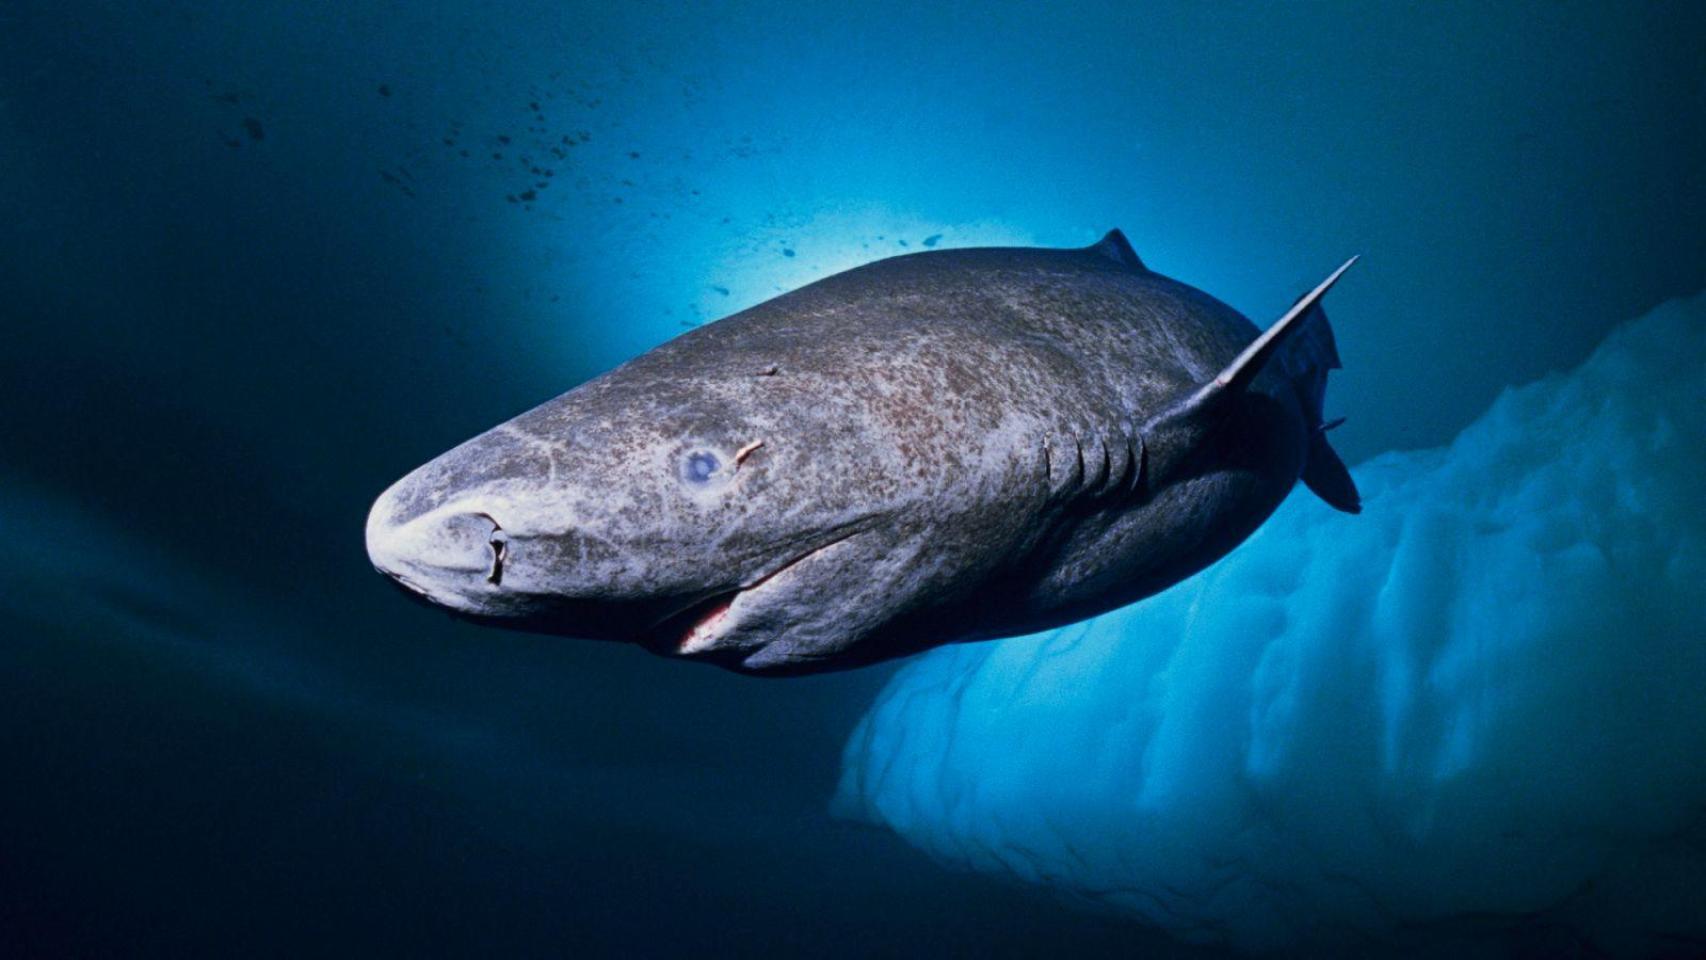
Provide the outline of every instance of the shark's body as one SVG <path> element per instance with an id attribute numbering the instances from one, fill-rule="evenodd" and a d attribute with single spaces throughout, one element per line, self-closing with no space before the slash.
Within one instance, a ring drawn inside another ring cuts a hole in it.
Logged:
<path id="1" fill-rule="evenodd" d="M 1303 299 L 1267 335 L 1219 300 L 1146 269 L 1117 230 L 1092 248 L 942 250 L 893 258 L 838 274 L 686 334 L 444 454 L 394 485 L 376 502 L 367 530 L 373 563 L 411 591 L 467 617 L 517 628 L 638 642 L 659 653 L 707 660 L 745 673 L 792 674 L 853 667 L 945 643 L 1026 633 L 1074 621 L 1156 593 L 1222 557 L 1270 515 L 1300 476 L 1333 505 L 1354 512 L 1357 492 L 1324 438 L 1321 404 L 1327 370 L 1338 365 L 1327 321 L 1316 302 L 1338 273 Z"/>

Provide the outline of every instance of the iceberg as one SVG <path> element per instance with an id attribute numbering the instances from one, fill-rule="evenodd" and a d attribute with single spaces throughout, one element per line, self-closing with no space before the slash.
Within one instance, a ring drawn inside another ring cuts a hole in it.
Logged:
<path id="1" fill-rule="evenodd" d="M 1259 952 L 1308 949 L 1365 952 L 1507 946 L 1648 956 L 1706 952 L 1706 409 L 1706 295 L 1668 303 L 1614 331 L 1578 369 L 1509 390 L 1444 449 L 1382 454 L 1353 471 L 1366 500 L 1361 517 L 1338 515 L 1311 496 L 1294 496 L 1244 545 L 1214 567 L 1159 596 L 1086 622 L 1034 636 L 936 649 L 895 674 L 847 743 L 835 809 L 891 828 L 944 863 L 1046 886 L 1073 900 L 1127 915 L 1185 940 Z"/>

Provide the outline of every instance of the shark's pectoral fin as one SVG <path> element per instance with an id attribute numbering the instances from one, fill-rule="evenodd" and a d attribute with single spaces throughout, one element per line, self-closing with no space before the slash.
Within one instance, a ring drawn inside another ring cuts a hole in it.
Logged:
<path id="1" fill-rule="evenodd" d="M 1304 329 L 1313 323 L 1325 328 L 1326 317 L 1319 307 L 1320 300 L 1358 258 L 1353 256 L 1306 295 L 1299 298 L 1279 321 L 1263 332 L 1217 375 L 1149 420 L 1142 429 L 1145 452 L 1145 485 L 1151 489 L 1177 479 L 1262 370 Z M 1323 329 L 1313 343 L 1308 337 L 1281 368 L 1298 387 L 1311 430 L 1308 458 L 1303 478 L 1310 488 L 1335 507 L 1355 513 L 1360 502 L 1346 468 L 1327 443 L 1320 422 L 1320 401 L 1326 370 L 1339 366 L 1329 331 Z"/>
<path id="2" fill-rule="evenodd" d="M 1240 353 L 1238 357 L 1209 382 L 1200 387 L 1188 402 L 1198 406 L 1213 403 L 1216 398 L 1244 390 L 1291 335 L 1301 329 L 1311 310 L 1358 258 L 1354 255 L 1312 290 L 1297 300 L 1282 318 L 1265 331 Z"/>

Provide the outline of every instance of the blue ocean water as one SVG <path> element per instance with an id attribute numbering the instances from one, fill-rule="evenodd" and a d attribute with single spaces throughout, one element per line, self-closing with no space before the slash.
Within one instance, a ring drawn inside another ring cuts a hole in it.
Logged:
<path id="1" fill-rule="evenodd" d="M 1684 638 L 1706 636 L 1686 584 L 1700 562 L 1699 516 L 1686 481 L 1700 457 L 1697 298 L 1706 281 L 1706 81 L 1693 4 L 764 4 L 9 2 L 0 20 L 0 606 L 0 952 L 19 956 L 173 954 L 637 954 L 1217 956 L 1351 930 L 1386 951 L 1446 949 L 1408 923 L 1442 924 L 1492 953 L 1655 952 L 1645 930 L 1683 956 L 1700 943 L 1668 904 L 1699 904 L 1698 858 L 1645 862 L 1630 851 L 1680 835 L 1699 804 L 1701 708 L 1658 680 L 1698 675 Z M 1204 288 L 1264 323 L 1350 253 L 1365 257 L 1330 305 L 1342 357 L 1328 412 L 1350 417 L 1333 441 L 1393 508 L 1326 528 L 1293 502 L 1271 532 L 1139 618 L 1203 645 L 1231 635 L 1291 641 L 1178 662 L 1206 674 L 1177 710 L 1148 687 L 1121 705 L 1113 680 L 1157 682 L 1141 657 L 1042 689 L 1029 641 L 961 648 L 912 664 L 789 682 L 754 682 L 612 646 L 483 631 L 400 602 L 362 555 L 362 519 L 374 495 L 408 467 L 681 331 L 846 267 L 898 252 L 992 244 L 1084 245 L 1117 225 L 1152 267 Z M 924 730 L 970 720 L 925 694 L 979 678 L 1008 697 L 954 755 Z M 1321 839 L 1287 802 L 1341 784 L 1380 828 Z M 1556 396 L 1586 396 L 1580 433 L 1500 393 L 1551 376 Z M 1514 819 L 1535 831 L 1518 875 L 1490 878 L 1477 858 Z M 1386 739 L 1346 743 L 1307 698 L 1372 710 Z M 1582 926 L 1556 923 L 1586 884 L 1666 893 L 1596 902 Z M 1549 721 L 1567 712 L 1602 737 L 1582 756 L 1524 749 L 1583 729 Z M 1211 718 L 1245 717 L 1267 709 L 1266 738 L 1199 738 Z M 1129 724 L 1145 711 L 1173 724 L 1161 765 Z M 1183 892 L 1164 910 L 1087 898 L 1159 887 Z M 1336 622 L 1324 596 L 1379 596 L 1368 619 Z M 1286 579 L 1281 532 L 1309 547 L 1310 580 Z M 1575 607 L 1623 612 L 1585 633 L 1553 622 Z M 1346 635 L 1405 657 L 1334 660 Z M 1593 393 L 1579 371 L 1620 365 L 1622 390 Z M 1525 677 L 1546 694 L 1508 705 L 1509 686 L 1462 679 Z M 1225 888 L 1191 859 L 1255 864 Z M 1025 788 L 1044 772 L 1080 792 Z M 1346 765 L 1360 744 L 1389 767 Z"/>

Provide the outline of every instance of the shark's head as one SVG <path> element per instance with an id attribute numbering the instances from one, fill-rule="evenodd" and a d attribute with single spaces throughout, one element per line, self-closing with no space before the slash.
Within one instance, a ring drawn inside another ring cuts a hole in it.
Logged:
<path id="1" fill-rule="evenodd" d="M 377 498 L 365 535 L 372 563 L 409 592 L 463 617 L 517 629 L 635 642 L 661 654 L 704 660 L 744 672 L 801 673 L 849 659 L 849 648 L 977 573 L 942 563 L 909 564 L 946 521 L 925 491 L 939 490 L 953 464 L 908 455 L 905 437 L 941 427 L 903 401 L 871 405 L 830 371 L 778 369 L 759 353 L 719 350 L 691 334 L 462 444 L 407 475 Z"/>

